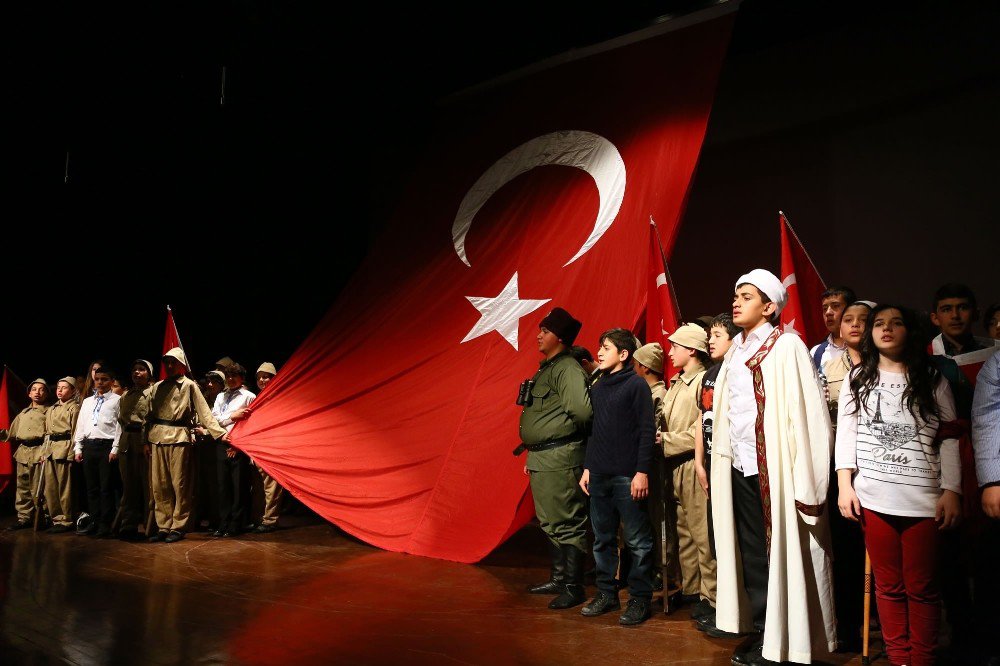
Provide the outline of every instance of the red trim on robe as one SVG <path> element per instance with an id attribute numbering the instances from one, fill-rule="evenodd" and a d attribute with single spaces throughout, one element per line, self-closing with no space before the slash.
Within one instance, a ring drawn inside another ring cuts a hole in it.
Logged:
<path id="1" fill-rule="evenodd" d="M 771 546 L 772 518 L 769 476 L 767 463 L 764 430 L 764 412 L 766 399 L 762 373 L 760 366 L 773 347 L 781 333 L 780 328 L 775 328 L 759 349 L 746 363 L 752 374 L 755 398 L 757 406 L 757 416 L 755 422 L 755 433 L 758 469 L 758 476 L 764 520 L 767 553 L 769 559 Z"/>

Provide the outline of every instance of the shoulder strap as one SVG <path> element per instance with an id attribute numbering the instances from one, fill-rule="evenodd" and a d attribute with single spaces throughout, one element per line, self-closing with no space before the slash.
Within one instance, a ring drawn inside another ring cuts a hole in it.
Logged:
<path id="1" fill-rule="evenodd" d="M 817 346 L 813 354 L 813 358 L 814 364 L 818 370 L 822 372 L 822 368 L 821 361 L 822 357 L 826 350 L 829 345 L 829 341 L 830 340 L 826 339 Z"/>

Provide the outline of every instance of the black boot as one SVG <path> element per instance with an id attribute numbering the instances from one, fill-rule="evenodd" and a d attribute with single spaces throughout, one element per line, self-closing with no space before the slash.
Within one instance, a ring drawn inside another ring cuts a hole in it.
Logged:
<path id="1" fill-rule="evenodd" d="M 562 545 L 563 559 L 565 563 L 565 570 L 564 585 L 561 593 L 547 606 L 551 609 L 566 609 L 579 605 L 586 600 L 583 582 L 583 572 L 585 553 L 574 546 L 568 545 Z"/>
<path id="2" fill-rule="evenodd" d="M 551 567 L 550 580 L 545 583 L 529 586 L 528 591 L 531 594 L 540 594 L 555 595 L 560 594 L 563 590 L 566 562 L 565 556 L 560 546 L 549 540 L 550 554 L 552 561 Z"/>

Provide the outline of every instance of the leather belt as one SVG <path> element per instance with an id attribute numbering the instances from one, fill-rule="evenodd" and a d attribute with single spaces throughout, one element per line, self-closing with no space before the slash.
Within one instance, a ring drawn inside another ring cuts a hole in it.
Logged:
<path id="1" fill-rule="evenodd" d="M 124 426 L 124 432 L 133 433 L 137 433 L 142 432 L 142 424 L 134 423 L 129 423 Z"/>
<path id="2" fill-rule="evenodd" d="M 63 433 L 57 433 L 49 434 L 49 441 L 63 441 L 68 440 L 72 437 L 70 432 L 65 432 Z"/>
<path id="3" fill-rule="evenodd" d="M 149 419 L 153 424 L 157 425 L 161 425 L 175 427 L 181 427 L 186 428 L 190 426 L 189 422 L 181 420 L 172 420 L 156 418 Z"/>
<path id="4" fill-rule="evenodd" d="M 537 452 L 557 448 L 580 440 L 579 436 L 574 434 L 569 436 L 555 439 L 533 445 L 522 443 L 513 450 L 513 455 L 517 456 L 521 453 L 526 450 L 530 452 Z"/>

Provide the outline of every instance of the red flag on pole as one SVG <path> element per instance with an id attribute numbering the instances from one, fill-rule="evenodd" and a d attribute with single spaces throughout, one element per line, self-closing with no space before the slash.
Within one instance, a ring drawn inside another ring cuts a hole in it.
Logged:
<path id="1" fill-rule="evenodd" d="M 649 239 L 648 277 L 647 286 L 648 292 L 645 339 L 647 343 L 658 342 L 665 350 L 668 344 L 666 338 L 678 328 L 682 321 L 672 281 L 663 251 L 655 221 L 650 216 Z"/>
<path id="2" fill-rule="evenodd" d="M 167 317 L 162 352 L 161 356 L 171 349 L 178 347 L 183 348 L 172 312 L 171 306 L 167 305 Z M 161 380 L 168 378 L 165 369 L 161 361 L 160 367 L 159 378 Z M 189 366 L 189 375 L 191 370 Z"/>
<path id="3" fill-rule="evenodd" d="M 538 324 L 554 306 L 563 307 L 584 324 L 576 343 L 596 348 L 600 331 L 637 322 L 647 303 L 649 216 L 654 216 L 669 250 L 699 152 L 732 22 L 733 3 L 726 3 L 565 59 L 531 68 L 520 76 L 450 101 L 439 124 L 440 132 L 379 241 L 331 309 L 253 405 L 252 416 L 232 430 L 232 440 L 300 501 L 353 535 L 385 549 L 467 562 L 478 561 L 526 522 L 533 512 L 523 458 L 510 455 L 519 440 L 518 385 L 539 369 Z"/>
<path id="4" fill-rule="evenodd" d="M 0 430 L 8 430 L 12 420 L 12 414 L 16 411 L 13 407 L 10 397 L 10 393 L 12 381 L 12 375 L 5 365 L 0 382 Z M 13 449 L 8 441 L 0 441 L 0 493 L 2 493 L 14 478 Z"/>
<path id="5" fill-rule="evenodd" d="M 779 210 L 779 218 L 781 238 L 781 279 L 788 293 L 787 303 L 780 316 L 780 320 L 783 332 L 792 332 L 800 336 L 807 345 L 815 344 L 823 340 L 827 334 L 821 310 L 822 294 L 826 287 L 815 266 L 796 235 L 784 213 Z"/>

